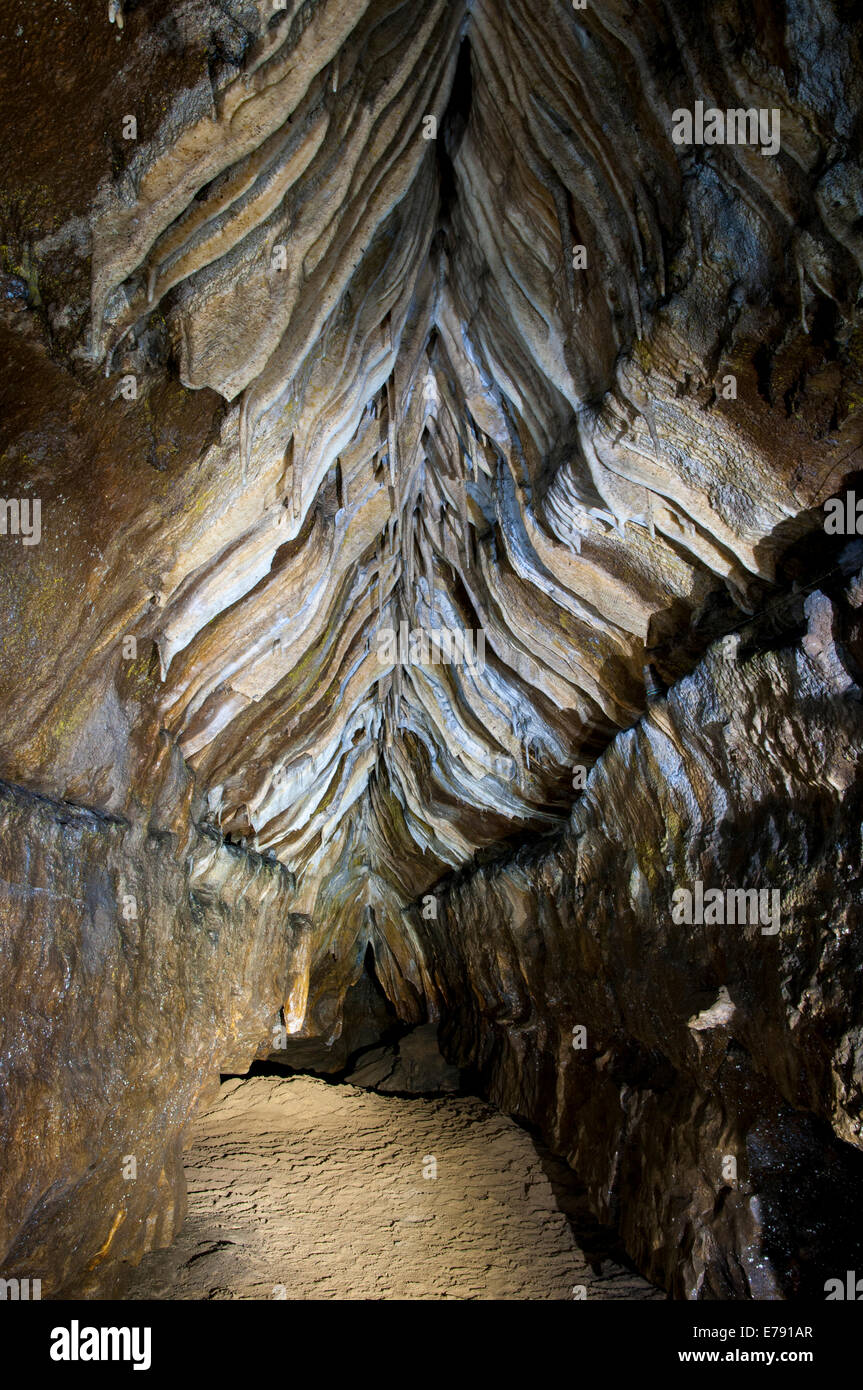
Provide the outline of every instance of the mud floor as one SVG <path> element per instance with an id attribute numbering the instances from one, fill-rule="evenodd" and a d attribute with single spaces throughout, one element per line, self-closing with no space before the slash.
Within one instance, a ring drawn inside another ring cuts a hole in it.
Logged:
<path id="1" fill-rule="evenodd" d="M 190 1209 L 185 1227 L 170 1249 L 150 1254 L 130 1276 L 123 1296 L 132 1299 L 574 1299 L 636 1299 L 664 1296 L 606 1255 L 563 1165 L 541 1153 L 527 1132 L 488 1105 L 469 1097 L 401 1098 L 299 1076 L 227 1081 L 215 1105 L 197 1121 L 186 1159 Z"/>

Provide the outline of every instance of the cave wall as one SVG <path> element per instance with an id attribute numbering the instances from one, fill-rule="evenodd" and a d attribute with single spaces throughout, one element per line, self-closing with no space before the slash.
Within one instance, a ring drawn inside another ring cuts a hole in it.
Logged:
<path id="1" fill-rule="evenodd" d="M 194 831 L 182 841 L 168 829 L 99 814 L 34 795 L 4 783 L 0 787 L 0 1055 L 3 1059 L 0 1156 L 4 1200 L 0 1206 L 0 1268 L 5 1276 L 42 1277 L 42 1296 L 110 1296 L 115 1260 L 137 1260 L 144 1251 L 170 1242 L 185 1214 L 182 1138 L 197 1105 L 213 1093 L 221 1071 L 246 1071 L 262 1044 L 272 1045 L 271 1031 L 285 997 L 302 986 L 303 928 L 289 916 L 294 883 L 284 868 Z"/>
<path id="2" fill-rule="evenodd" d="M 854 638 L 860 581 L 832 600 L 818 591 L 803 599 L 810 628 L 801 645 L 750 653 L 739 637 L 725 639 L 632 729 L 618 736 L 595 766 L 563 835 L 454 880 L 436 897 L 437 919 L 427 921 L 431 973 L 443 996 L 445 1049 L 500 1107 L 536 1125 L 585 1181 L 597 1216 L 615 1222 L 640 1271 L 681 1298 L 823 1296 L 824 1280 L 861 1257 L 858 1213 L 863 1184 L 863 1033 L 860 1022 L 863 900 L 861 869 L 860 704 Z M 674 924 L 673 892 L 698 880 L 708 888 L 774 888 L 780 892 L 780 923 Z"/>

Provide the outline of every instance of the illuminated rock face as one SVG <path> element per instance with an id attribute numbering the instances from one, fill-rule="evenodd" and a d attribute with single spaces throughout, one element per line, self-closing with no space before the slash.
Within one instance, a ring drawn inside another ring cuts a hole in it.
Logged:
<path id="1" fill-rule="evenodd" d="M 0 855 L 2 859 L 3 1059 L 3 1196 L 0 1235 L 4 1275 L 43 1278 L 43 1297 L 110 1292 L 116 1260 L 137 1260 L 146 1249 L 171 1241 L 186 1211 L 181 1147 L 185 1129 L 200 1100 L 218 1089 L 219 1073 L 247 1070 L 279 1007 L 300 949 L 303 926 L 290 918 L 291 882 L 286 871 L 198 833 L 180 847 L 170 831 L 139 827 L 3 787 L 0 791 Z"/>
<path id="2" fill-rule="evenodd" d="M 603 754 L 567 827 L 555 840 L 459 878 L 439 891 L 431 971 L 445 998 L 445 1043 L 457 1063 L 473 1067 L 491 1100 L 537 1124 L 587 1184 L 596 1214 L 619 1225 L 627 1249 L 647 1276 L 681 1298 L 822 1298 L 830 1269 L 858 1267 L 863 1250 L 854 1210 L 863 1182 L 863 1057 L 857 981 L 862 967 L 863 873 L 859 837 L 862 716 L 857 685 L 822 629 L 833 630 L 859 676 L 861 647 L 841 601 L 814 594 L 806 601 L 811 626 L 801 648 L 740 659 L 716 645 L 699 668 Z"/>
<path id="3" fill-rule="evenodd" d="M 860 30 L 837 0 L 811 16 L 792 3 L 768 16 L 736 3 L 563 4 L 292 0 L 225 3 L 123 6 L 123 31 L 104 21 L 109 60 L 89 16 L 60 43 L 22 11 L 22 62 L 33 67 L 21 138 L 40 171 L 55 88 L 86 93 L 58 149 L 54 201 L 24 160 L 12 161 L 2 332 L 12 398 L 3 436 L 3 497 L 41 500 L 41 543 L 4 540 L 0 768 L 9 781 L 190 843 L 199 827 L 278 860 L 292 877 L 280 908 L 296 926 L 290 960 L 261 956 L 278 975 L 287 1034 L 332 1044 L 371 943 L 379 981 L 404 1022 L 441 1017 L 468 1052 L 487 1034 L 457 980 L 484 976 L 480 949 L 450 961 L 452 923 L 434 918 L 440 877 L 567 823 L 574 797 L 601 750 L 695 664 L 710 642 L 764 605 L 774 580 L 807 582 L 842 549 L 823 550 L 818 508 L 854 466 L 860 418 L 861 175 L 854 144 L 861 102 Z M 685 775 L 700 788 L 679 812 L 682 847 L 748 773 L 730 753 L 720 775 L 693 746 Z M 609 836 L 602 871 L 610 882 L 635 844 L 634 823 Z M 263 984 L 250 1011 L 265 1042 L 275 1009 Z M 519 1108 L 547 1115 L 541 1068 Z M 778 799 L 793 794 L 786 770 L 771 763 L 763 775 Z M 490 1018 L 507 1011 L 500 980 L 481 990 Z M 493 952 L 497 926 L 477 899 L 475 925 Z M 775 696 L 784 718 L 797 719 L 797 690 Z M 40 125 L 38 73 L 53 53 Z M 451 658 L 464 633 L 471 643 L 476 660 Z M 494 1083 L 510 1105 L 514 1083 L 506 1069 Z M 427 636 L 405 660 L 401 632 Z"/>

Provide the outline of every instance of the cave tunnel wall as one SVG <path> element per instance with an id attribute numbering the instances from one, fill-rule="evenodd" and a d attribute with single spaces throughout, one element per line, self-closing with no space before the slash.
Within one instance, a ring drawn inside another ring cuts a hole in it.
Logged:
<path id="1" fill-rule="evenodd" d="M 805 600 L 810 628 L 801 645 L 748 655 L 740 636 L 727 637 L 632 730 L 618 736 L 594 768 L 566 831 L 553 842 L 463 876 L 439 895 L 431 968 L 444 1000 L 444 1037 L 448 1052 L 501 1107 L 535 1124 L 588 1184 L 595 1212 L 619 1226 L 628 1250 L 644 1273 L 680 1298 L 779 1298 L 823 1295 L 825 1269 L 853 1267 L 861 1252 L 857 1208 L 863 1171 L 861 988 L 861 839 L 859 666 L 840 635 L 848 629 L 826 594 L 815 592 Z M 676 889 L 696 890 L 723 889 L 723 915 L 674 920 Z M 769 889 L 760 910 L 728 911 L 727 889 Z"/>
<path id="2" fill-rule="evenodd" d="M 293 883 L 283 868 L 194 831 L 181 842 L 171 831 L 110 818 L 3 784 L 0 788 L 0 957 L 3 963 L 3 1104 L 0 1119 L 0 1170 L 3 1176 L 0 1246 L 5 1277 L 41 1278 L 44 1297 L 110 1296 L 117 1260 L 138 1260 L 144 1251 L 170 1242 L 183 1220 L 186 1202 L 181 1147 L 191 1115 L 218 1090 L 219 1073 L 245 1071 L 267 1040 L 293 983 L 302 991 L 303 925 L 291 918 Z"/>

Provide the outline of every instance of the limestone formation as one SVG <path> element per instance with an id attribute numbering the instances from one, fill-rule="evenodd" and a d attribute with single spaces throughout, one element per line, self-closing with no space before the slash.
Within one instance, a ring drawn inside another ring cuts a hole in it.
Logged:
<path id="1" fill-rule="evenodd" d="M 823 1230 L 783 1175 L 809 1168 L 840 1214 L 860 1184 L 859 846 L 862 542 L 824 527 L 824 502 L 852 490 L 861 465 L 863 192 L 860 152 L 863 25 L 846 2 L 630 0 L 427 0 L 163 0 L 44 8 L 10 0 L 0 110 L 0 332 L 6 366 L 0 445 L 0 747 L 3 919 L 0 1269 L 39 1269 L 52 1292 L 109 1292 L 121 1266 L 174 1236 L 183 1210 L 180 1146 L 215 1077 L 264 1061 L 336 1076 L 392 1028 L 439 1027 L 447 1060 L 504 1109 L 532 1122 L 574 1169 L 644 1275 L 680 1298 L 786 1298 L 814 1290 L 845 1246 L 841 1214 Z M 780 893 L 779 921 L 674 922 L 675 890 Z M 122 1178 L 130 1152 L 145 1180 Z"/>

